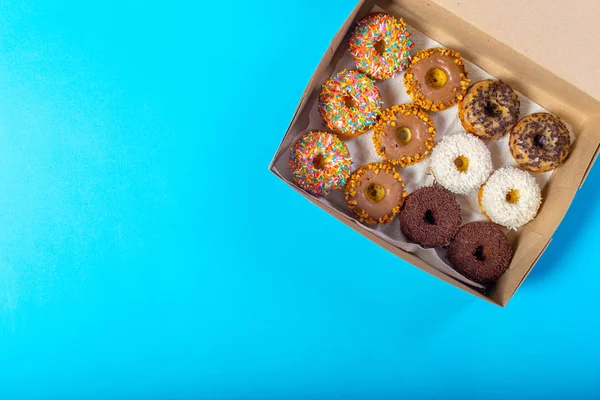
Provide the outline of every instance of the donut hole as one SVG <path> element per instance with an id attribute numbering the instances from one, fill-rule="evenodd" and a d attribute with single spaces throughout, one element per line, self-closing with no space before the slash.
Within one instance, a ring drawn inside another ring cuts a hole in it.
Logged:
<path id="1" fill-rule="evenodd" d="M 482 261 L 482 262 L 486 260 L 486 256 L 484 247 L 481 245 L 480 245 L 476 247 L 472 254 L 477 260 Z"/>
<path id="2" fill-rule="evenodd" d="M 439 68 L 433 68 L 426 73 L 425 79 L 428 86 L 434 89 L 439 89 L 445 86 L 446 82 L 447 84 L 448 77 L 447 73 L 443 70 Z"/>
<path id="3" fill-rule="evenodd" d="M 518 190 L 516 189 L 512 189 L 508 191 L 505 198 L 507 203 L 512 204 L 514 204 L 518 202 L 520 197 L 520 194 Z"/>
<path id="4" fill-rule="evenodd" d="M 431 210 L 427 210 L 424 215 L 423 218 L 425 222 L 426 223 L 430 225 L 435 225 L 436 222 L 435 217 L 432 211 Z"/>
<path id="5" fill-rule="evenodd" d="M 345 107 L 352 109 L 357 107 L 357 103 L 355 99 L 351 96 L 349 95 L 345 95 L 342 100 Z"/>
<path id="6" fill-rule="evenodd" d="M 366 189 L 365 191 L 365 195 L 367 199 L 373 203 L 376 203 L 380 201 L 385 197 L 386 191 L 384 187 L 380 185 L 375 183 L 371 183 Z"/>
<path id="7" fill-rule="evenodd" d="M 484 107 L 484 112 L 486 116 L 495 118 L 501 116 L 502 113 L 500 108 L 496 102 L 492 101 L 487 101 Z"/>
<path id="8" fill-rule="evenodd" d="M 539 134 L 534 136 L 533 141 L 534 146 L 538 147 L 539 148 L 543 148 L 547 146 L 548 144 L 548 140 L 546 136 L 544 135 Z"/>
<path id="9" fill-rule="evenodd" d="M 459 172 L 467 172 L 468 170 L 469 165 L 469 161 L 467 157 L 461 155 L 461 156 L 456 157 L 454 161 L 454 164 L 456 168 Z"/>
<path id="10" fill-rule="evenodd" d="M 395 135 L 396 141 L 401 144 L 406 144 L 411 140 L 412 136 L 411 130 L 407 127 L 401 127 L 396 130 Z"/>
<path id="11" fill-rule="evenodd" d="M 315 156 L 312 161 L 313 167 L 318 170 L 320 170 L 324 169 L 326 165 L 326 161 L 325 157 L 321 154 L 319 154 Z"/>
<path id="12" fill-rule="evenodd" d="M 386 44 L 384 39 L 379 39 L 381 40 L 376 41 L 373 46 L 375 50 L 379 55 L 383 55 L 385 53 L 386 49 Z"/>

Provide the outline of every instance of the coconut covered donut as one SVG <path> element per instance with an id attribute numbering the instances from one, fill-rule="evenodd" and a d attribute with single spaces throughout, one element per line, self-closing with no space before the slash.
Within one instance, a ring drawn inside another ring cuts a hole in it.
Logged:
<path id="1" fill-rule="evenodd" d="M 403 71 L 410 62 L 410 51 L 413 46 L 411 35 L 402 19 L 383 13 L 373 13 L 362 19 L 356 25 L 349 42 L 349 50 L 355 62 L 357 69 L 375 79 L 388 79 Z"/>
<path id="2" fill-rule="evenodd" d="M 513 167 L 504 167 L 495 171 L 481 188 L 478 195 L 479 203 L 481 210 L 488 219 L 497 224 L 514 230 L 534 219 L 542 202 L 541 190 L 534 177 L 526 171 Z"/>
<path id="3" fill-rule="evenodd" d="M 465 96 L 458 104 L 458 114 L 461 122 L 466 131 L 484 139 L 495 140 L 500 138 L 510 131 L 517 122 L 520 114 L 520 102 L 516 93 L 510 86 L 499 80 L 483 80 L 472 85 L 468 90 Z"/>
<path id="4" fill-rule="evenodd" d="M 478 189 L 487 179 L 492 171 L 492 164 L 491 155 L 488 149 L 482 141 L 475 136 L 462 132 L 444 137 L 433 149 L 431 156 L 431 170 L 437 182 L 450 191 L 457 194 L 468 194 Z"/>

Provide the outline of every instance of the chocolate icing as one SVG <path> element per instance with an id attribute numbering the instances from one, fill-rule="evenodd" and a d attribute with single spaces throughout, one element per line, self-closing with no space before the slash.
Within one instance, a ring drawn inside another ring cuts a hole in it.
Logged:
<path id="1" fill-rule="evenodd" d="M 403 157 L 411 157 L 417 154 L 424 154 L 428 149 L 425 143 L 431 134 L 427 131 L 429 127 L 427 123 L 415 115 L 411 115 L 407 116 L 401 113 L 394 113 L 396 119 L 395 126 L 391 125 L 390 120 L 383 129 L 384 133 L 381 140 L 382 149 L 388 158 L 395 159 L 400 159 Z M 410 129 L 411 133 L 411 140 L 407 143 L 401 143 L 396 138 L 396 131 L 402 127 L 406 127 Z"/>
<path id="2" fill-rule="evenodd" d="M 465 71 L 457 65 L 453 57 L 439 53 L 435 53 L 430 56 L 422 59 L 412 65 L 411 69 L 415 80 L 419 85 L 419 89 L 423 95 L 434 103 L 439 101 L 446 102 L 451 102 L 455 100 L 457 90 L 460 90 L 461 74 Z M 445 85 L 438 89 L 430 87 L 426 81 L 427 72 L 435 68 L 439 68 L 445 72 L 447 76 L 447 80 Z"/>
<path id="3" fill-rule="evenodd" d="M 454 196 L 446 190 L 440 187 L 425 187 L 415 191 L 408 195 L 400 212 L 400 224 L 402 232 L 411 240 L 419 244 L 424 247 L 438 247 L 447 244 L 454 236 L 457 233 L 462 222 L 460 205 Z"/>
<path id="4" fill-rule="evenodd" d="M 459 105 L 459 114 L 464 127 L 469 131 L 483 138 L 494 140 L 498 139 L 508 132 L 517 122 L 520 112 L 520 103 L 517 95 L 510 86 L 499 80 L 485 80 L 476 83 L 469 88 L 466 95 Z"/>
<path id="5" fill-rule="evenodd" d="M 525 117 L 519 121 L 510 134 L 509 147 L 514 158 L 521 167 L 536 172 L 542 172 L 549 171 L 561 165 L 566 159 L 569 153 L 571 144 L 569 131 L 563 122 L 557 117 L 548 113 L 535 113 Z"/>
<path id="6" fill-rule="evenodd" d="M 399 205 L 402 201 L 404 189 L 403 185 L 390 173 L 380 170 L 379 174 L 375 174 L 375 170 L 367 170 L 359 179 L 356 189 L 357 193 L 355 198 L 357 202 L 356 209 L 366 211 L 373 219 L 380 219 L 385 215 L 391 213 L 393 208 Z M 365 191 L 373 183 L 383 186 L 386 190 L 385 196 L 379 201 L 375 203 L 371 202 L 366 196 Z"/>
<path id="7" fill-rule="evenodd" d="M 487 284 L 495 281 L 508 269 L 513 253 L 512 248 L 505 235 L 497 225 L 487 222 L 473 222 L 463 226 L 452 241 L 448 250 L 448 258 L 454 269 L 472 281 L 482 284 Z"/>

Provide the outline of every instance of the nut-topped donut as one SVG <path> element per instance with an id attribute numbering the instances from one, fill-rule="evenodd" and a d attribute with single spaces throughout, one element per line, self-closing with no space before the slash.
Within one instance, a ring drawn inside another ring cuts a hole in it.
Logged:
<path id="1" fill-rule="evenodd" d="M 449 191 L 437 186 L 420 188 L 408 195 L 401 209 L 399 216 L 401 230 L 408 238 L 426 248 L 437 247 L 447 244 L 457 233 L 462 222 L 460 202 Z"/>
<path id="2" fill-rule="evenodd" d="M 362 19 L 356 25 L 349 42 L 349 50 L 355 62 L 357 69 L 375 79 L 388 79 L 403 71 L 410 62 L 410 51 L 413 46 L 411 35 L 402 19 L 383 13 L 373 13 Z"/>
<path id="3" fill-rule="evenodd" d="M 343 188 L 350 173 L 352 163 L 349 151 L 345 143 L 340 140 L 337 135 L 331 133 L 319 131 L 313 131 L 303 134 L 291 148 L 289 165 L 294 181 L 303 189 L 316 196 L 323 196 L 334 190 L 339 190 Z"/>
<path id="4" fill-rule="evenodd" d="M 462 100 L 459 101 L 458 108 L 458 114 L 462 124 L 466 131 L 484 139 L 496 140 L 503 136 L 512 129 L 518 120 L 520 111 L 520 102 L 516 93 L 510 86 L 499 80 L 484 80 L 476 83 L 471 86 Z"/>
<path id="5" fill-rule="evenodd" d="M 550 171 L 562 165 L 568 156 L 570 151 L 571 143 L 569 130 L 560 118 L 548 113 L 534 113 L 523 118 L 518 122 L 510 133 L 509 146 L 512 155 L 516 162 L 523 168 L 533 172 L 545 172 Z"/>
<path id="6" fill-rule="evenodd" d="M 412 59 L 411 65 L 404 74 L 404 82 L 407 92 L 414 102 L 425 110 L 438 111 L 443 110 L 456 104 L 465 94 L 470 81 L 467 77 L 467 72 L 459 53 L 450 49 L 432 48 L 419 51 Z"/>
<path id="7" fill-rule="evenodd" d="M 345 199 L 350 209 L 352 209 L 360 221 L 366 224 L 385 224 L 391 222 L 394 216 L 399 212 L 404 200 L 406 193 L 404 189 L 404 183 L 400 175 L 391 164 L 384 162 L 376 162 L 360 166 L 350 177 L 345 188 Z"/>
<path id="8" fill-rule="evenodd" d="M 433 146 L 436 130 L 432 118 L 414 103 L 395 105 L 384 110 L 374 128 L 373 140 L 375 148 L 378 154 L 394 165 L 407 166 L 414 164 L 423 160 Z"/>
<path id="9" fill-rule="evenodd" d="M 372 128 L 379 114 L 382 103 L 381 95 L 374 82 L 364 74 L 357 71 L 345 70 L 328 79 L 323 86 L 319 99 L 318 109 L 326 125 L 336 133 L 346 136 L 357 136 Z"/>
<path id="10" fill-rule="evenodd" d="M 472 281 L 482 284 L 488 284 L 498 280 L 508 268 L 513 254 L 512 248 L 505 235 L 498 226 L 488 222 L 472 222 L 462 226 L 450 244 L 448 251 L 448 258 L 454 269 Z"/>

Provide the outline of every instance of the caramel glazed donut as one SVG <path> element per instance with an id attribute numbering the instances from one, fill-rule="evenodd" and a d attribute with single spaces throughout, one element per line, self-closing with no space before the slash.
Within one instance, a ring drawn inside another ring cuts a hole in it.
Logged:
<path id="1" fill-rule="evenodd" d="M 394 105 L 384 110 L 375 126 L 372 138 L 377 154 L 391 163 L 403 167 L 415 164 L 423 160 L 433 146 L 436 132 L 434 123 L 431 117 L 414 103 Z"/>
<path id="2" fill-rule="evenodd" d="M 458 108 L 458 115 L 462 124 L 466 131 L 475 135 L 483 139 L 496 140 L 503 136 L 512 129 L 518 120 L 520 112 L 520 102 L 517 95 L 510 86 L 499 80 L 483 80 L 472 85 L 463 99 L 459 101 Z"/>
<path id="3" fill-rule="evenodd" d="M 376 162 L 360 166 L 350 177 L 345 186 L 345 199 L 348 206 L 353 211 L 360 221 L 366 224 L 386 224 L 392 221 L 395 215 L 398 214 L 406 196 L 406 192 L 404 189 L 404 183 L 400 175 L 391 164 L 384 162 Z"/>
<path id="4" fill-rule="evenodd" d="M 564 123 L 557 117 L 548 113 L 535 113 L 525 117 L 519 121 L 510 133 L 509 146 L 512 155 L 516 162 L 523 168 L 533 172 L 548 172 L 562 165 L 565 161 L 569 154 L 571 145 L 570 134 L 568 129 Z"/>
<path id="5" fill-rule="evenodd" d="M 440 111 L 455 105 L 465 94 L 470 82 L 463 61 L 458 52 L 449 49 L 437 48 L 420 50 L 412 59 L 411 66 L 405 71 L 404 82 L 407 92 L 414 102 L 422 108 L 431 111 Z"/>

